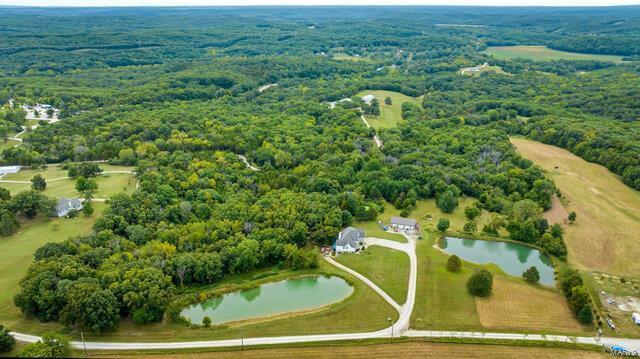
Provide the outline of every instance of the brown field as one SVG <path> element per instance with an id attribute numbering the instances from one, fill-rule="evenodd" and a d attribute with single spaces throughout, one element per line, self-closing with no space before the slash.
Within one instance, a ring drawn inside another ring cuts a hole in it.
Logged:
<path id="1" fill-rule="evenodd" d="M 565 240 L 569 253 L 568 258 L 570 263 L 583 270 L 595 270 L 623 276 L 637 277 L 640 272 L 640 241 L 637 236 L 640 231 L 640 193 L 623 184 L 619 178 L 604 167 L 584 160 L 563 149 L 533 141 L 513 137 L 511 141 L 522 154 L 546 170 L 548 175 L 562 192 L 568 210 L 577 212 L 577 221 L 572 225 L 565 225 Z"/>
<path id="2" fill-rule="evenodd" d="M 537 359 L 554 358 L 605 358 L 604 353 L 575 349 L 532 347 L 525 347 L 502 345 L 414 342 L 399 343 L 354 345 L 320 346 L 285 348 L 251 349 L 220 352 L 205 352 L 176 354 L 124 355 L 118 352 L 117 357 L 131 356 L 149 358 L 200 358 L 204 357 L 225 358 L 260 358 L 264 359 L 275 358 L 410 358 L 512 358 L 533 357 Z M 106 357 L 113 356 L 113 352 L 101 352 L 95 355 L 92 351 L 92 356 Z"/>
<path id="3" fill-rule="evenodd" d="M 476 304 L 479 318 L 482 326 L 488 329 L 503 329 L 520 330 L 525 328 L 535 331 L 548 331 L 553 328 L 557 331 L 583 331 L 584 329 L 576 320 L 561 294 L 555 291 L 540 289 L 530 285 L 511 282 L 495 277 L 493 291 L 489 298 L 476 298 Z"/>
<path id="4" fill-rule="evenodd" d="M 552 200 L 552 208 L 544 212 L 544 217 L 548 222 L 550 224 L 555 224 L 559 223 L 564 224 L 568 217 L 568 213 L 561 202 L 558 197 L 554 196 Z"/>

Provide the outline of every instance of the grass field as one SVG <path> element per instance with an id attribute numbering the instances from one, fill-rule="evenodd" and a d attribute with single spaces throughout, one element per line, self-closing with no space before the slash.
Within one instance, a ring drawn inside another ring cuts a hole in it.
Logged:
<path id="1" fill-rule="evenodd" d="M 490 55 L 491 55 L 497 59 L 506 59 L 521 58 L 540 61 L 565 60 L 587 60 L 608 61 L 615 62 L 622 61 L 622 56 L 608 55 L 585 54 L 568 52 L 551 49 L 545 46 L 497 46 L 493 47 L 489 47 L 483 52 Z"/>
<path id="2" fill-rule="evenodd" d="M 346 53 L 335 53 L 333 54 L 333 58 L 334 60 L 353 61 L 372 61 L 368 58 L 359 56 L 353 56 Z"/>
<path id="3" fill-rule="evenodd" d="M 340 263 L 347 266 L 368 278 L 383 290 L 393 299 L 399 304 L 405 304 L 406 298 L 409 275 L 409 257 L 403 252 L 377 246 L 371 246 L 359 254 L 342 254 L 338 256 L 336 260 Z"/>
<path id="4" fill-rule="evenodd" d="M 564 299 L 558 292 L 550 290 L 542 290 L 531 285 L 512 282 L 496 277 L 492 294 L 489 298 L 476 298 L 476 304 L 481 325 L 488 329 L 517 329 L 527 328 L 533 331 L 543 331 L 555 328 L 560 331 L 580 331 L 584 329 L 574 318 L 572 312 Z"/>
<path id="5" fill-rule="evenodd" d="M 42 175 L 47 181 L 47 187 L 44 193 L 49 196 L 56 198 L 65 197 L 79 197 L 80 195 L 75 188 L 75 179 L 67 178 L 67 171 L 56 165 L 52 165 L 43 170 L 34 169 L 22 170 L 18 173 L 5 175 L 1 180 L 24 181 L 29 181 L 37 174 Z M 108 173 L 99 175 L 95 178 L 98 185 L 98 189 L 94 194 L 94 198 L 107 198 L 115 193 L 124 192 L 130 193 L 135 190 L 136 180 L 134 174 L 122 173 Z M 4 187 L 14 194 L 31 188 L 31 183 L 12 183 L 0 182 L 0 187 Z M 116 166 L 101 163 L 100 167 L 105 171 L 131 171 L 132 167 Z"/>
<path id="6" fill-rule="evenodd" d="M 229 358 L 319 358 L 387 358 L 391 359 L 402 358 L 503 358 L 533 357 L 538 359 L 557 358 L 602 358 L 606 357 L 604 353 L 577 349 L 553 348 L 501 345 L 466 344 L 452 343 L 436 343 L 416 340 L 404 342 L 377 344 L 364 344 L 318 345 L 284 348 L 268 348 L 236 350 L 224 350 L 213 352 L 200 351 L 188 353 L 126 354 L 117 351 L 117 357 L 156 358 L 200 358 L 204 357 Z M 90 355 L 101 357 L 115 357 L 114 352 L 104 351 L 97 352 L 91 351 Z"/>
<path id="7" fill-rule="evenodd" d="M 500 74 L 508 74 L 499 66 L 477 66 L 478 70 L 479 71 L 470 71 L 471 68 L 464 68 L 460 70 L 460 74 L 467 76 L 472 76 L 477 77 L 484 73 L 491 72 L 492 72 Z"/>
<path id="8" fill-rule="evenodd" d="M 411 327 L 417 329 L 450 330 L 496 330 L 529 331 L 533 328 L 540 332 L 574 334 L 585 333 L 585 329 L 579 325 L 563 303 L 562 295 L 554 290 L 528 285 L 521 279 L 508 276 L 496 266 L 492 265 L 481 266 L 494 273 L 494 293 L 487 299 L 479 300 L 467 293 L 466 286 L 467 280 L 474 270 L 482 267 L 465 261 L 460 272 L 449 272 L 446 268 L 447 255 L 433 248 L 435 241 L 439 236 L 429 232 L 424 241 L 419 241 L 417 246 L 418 264 L 418 276 L 416 301 L 411 321 Z"/>
<path id="9" fill-rule="evenodd" d="M 6 149 L 13 147 L 14 147 L 17 145 L 21 144 L 21 142 L 15 140 L 7 139 L 8 140 L 4 140 L 0 141 L 0 153 Z"/>
<path id="10" fill-rule="evenodd" d="M 565 226 L 565 239 L 569 254 L 568 261 L 581 269 L 607 272 L 621 276 L 638 277 L 640 272 L 640 242 L 637 237 L 640 232 L 640 193 L 624 185 L 619 178 L 604 167 L 584 160 L 563 149 L 533 141 L 512 137 L 512 142 L 522 154 L 547 171 L 547 176 L 553 180 L 562 193 L 569 210 L 577 212 L 577 220 L 574 224 Z"/>
<path id="11" fill-rule="evenodd" d="M 393 128 L 403 121 L 401 115 L 401 107 L 403 103 L 408 102 L 421 106 L 422 102 L 422 96 L 417 98 L 411 97 L 397 92 L 377 90 L 364 90 L 355 95 L 359 97 L 371 94 L 379 101 L 381 114 L 378 116 L 365 116 L 365 117 L 371 126 L 376 129 L 385 128 Z M 387 105 L 383 102 L 386 97 L 390 97 L 392 100 L 392 105 Z"/>
<path id="12" fill-rule="evenodd" d="M 60 242 L 68 238 L 89 232 L 96 218 L 100 216 L 106 206 L 102 203 L 95 202 L 95 212 L 90 218 L 81 215 L 76 218 L 38 218 L 30 222 L 24 223 L 20 230 L 12 236 L 0 238 L 0 278 L 0 322 L 14 329 L 23 325 L 30 326 L 38 323 L 31 321 L 25 320 L 19 310 L 14 307 L 12 298 L 19 290 L 19 281 L 26 273 L 29 266 L 33 260 L 33 254 L 37 248 L 49 242 Z M 45 328 L 56 328 L 60 326 L 53 324 L 46 324 Z"/>

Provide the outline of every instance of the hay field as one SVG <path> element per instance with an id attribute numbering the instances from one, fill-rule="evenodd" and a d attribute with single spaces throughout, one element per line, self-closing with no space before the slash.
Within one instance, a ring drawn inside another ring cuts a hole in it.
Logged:
<path id="1" fill-rule="evenodd" d="M 528 158 L 546 170 L 548 175 L 562 192 L 568 210 L 577 212 L 577 223 L 565 226 L 565 239 L 569 254 L 568 258 L 570 263 L 583 270 L 595 270 L 623 276 L 637 277 L 640 272 L 640 236 L 640 193 L 623 184 L 619 177 L 598 164 L 590 163 L 561 148 L 519 138 L 512 138 L 511 141 L 524 157 Z"/>
<path id="2" fill-rule="evenodd" d="M 476 297 L 476 304 L 479 318 L 483 327 L 489 329 L 496 329 L 521 330 L 525 328 L 535 331 L 548 331 L 554 327 L 558 331 L 575 332 L 584 331 L 583 327 L 578 323 L 563 297 L 559 292 L 537 288 L 532 285 L 512 282 L 496 277 L 494 283 L 492 294 L 487 298 Z"/>
<path id="3" fill-rule="evenodd" d="M 508 59 L 521 58 L 539 61 L 568 60 L 590 60 L 614 62 L 618 62 L 622 61 L 622 56 L 608 55 L 587 54 L 568 52 L 551 49 L 545 46 L 493 46 L 487 48 L 484 53 L 491 55 L 497 59 Z"/>

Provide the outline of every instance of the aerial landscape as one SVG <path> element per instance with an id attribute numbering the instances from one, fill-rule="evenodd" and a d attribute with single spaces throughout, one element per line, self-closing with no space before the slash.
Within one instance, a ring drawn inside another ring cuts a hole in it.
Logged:
<path id="1" fill-rule="evenodd" d="M 593 7 L 390 6 L 37 7 L 0 5 L 0 357 L 314 357 L 593 358 L 640 355 L 640 5 Z"/>

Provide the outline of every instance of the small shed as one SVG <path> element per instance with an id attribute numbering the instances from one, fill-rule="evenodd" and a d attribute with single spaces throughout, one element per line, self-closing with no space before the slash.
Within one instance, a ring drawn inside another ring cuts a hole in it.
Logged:
<path id="1" fill-rule="evenodd" d="M 640 314 L 635 312 L 632 315 L 632 320 L 636 323 L 634 324 L 640 325 Z"/>
<path id="2" fill-rule="evenodd" d="M 417 221 L 414 219 L 398 217 L 392 217 L 390 223 L 391 227 L 398 230 L 408 230 L 412 231 L 418 229 L 419 227 Z"/>

